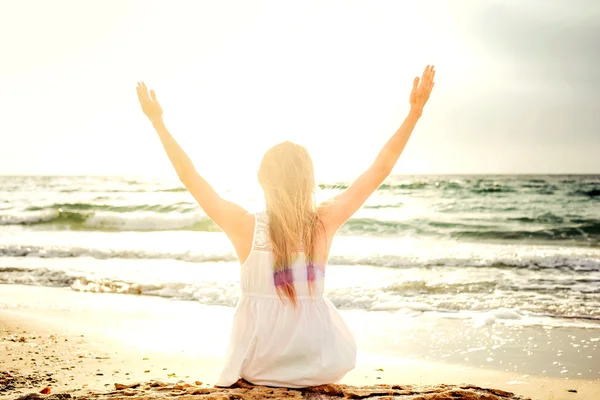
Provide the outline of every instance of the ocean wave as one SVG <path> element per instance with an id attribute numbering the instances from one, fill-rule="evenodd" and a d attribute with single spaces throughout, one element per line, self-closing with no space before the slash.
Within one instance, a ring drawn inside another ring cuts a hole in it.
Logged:
<path id="1" fill-rule="evenodd" d="M 354 218 L 345 223 L 339 231 L 343 234 L 350 234 L 402 235 L 421 235 L 454 239 L 497 240 L 507 240 L 574 241 L 580 243 L 597 244 L 600 240 L 600 220 L 593 218 L 572 218 L 568 220 L 550 213 L 546 213 L 535 217 L 513 217 L 506 220 L 520 223 L 512 229 L 494 225 L 493 221 L 477 220 L 470 224 L 461 222 L 426 220 L 389 221 L 364 218 Z M 545 228 L 523 229 L 527 225 L 532 223 L 554 225 Z"/>
<path id="2" fill-rule="evenodd" d="M 406 183 L 388 183 L 390 182 L 382 183 L 377 189 L 378 191 L 395 190 L 415 190 L 431 188 L 440 189 L 460 189 L 464 187 L 461 184 L 455 181 L 437 180 L 432 180 L 430 181 L 421 181 Z M 347 189 L 350 185 L 347 183 L 337 183 L 333 184 L 319 184 L 319 189 L 329 189 L 340 190 Z"/>
<path id="3" fill-rule="evenodd" d="M 150 211 L 162 213 L 175 212 L 187 213 L 198 209 L 196 203 L 184 202 L 169 204 L 150 204 L 134 205 L 118 206 L 105 204 L 85 203 L 58 203 L 46 206 L 31 206 L 25 209 L 25 212 L 38 212 L 42 211 L 52 213 L 72 212 L 83 211 L 107 211 L 121 213 L 125 213 L 141 211 Z M 100 197 L 96 199 L 107 199 L 107 197 Z"/>
<path id="4" fill-rule="evenodd" d="M 345 223 L 340 229 L 340 234 L 349 234 L 358 233 L 367 234 L 371 233 L 387 235 L 402 233 L 423 233 L 423 229 L 414 226 L 407 222 L 388 221 L 365 218 L 352 218 Z"/>
<path id="5" fill-rule="evenodd" d="M 188 190 L 184 187 L 175 187 L 177 188 L 161 189 L 155 191 L 158 192 L 167 192 L 172 193 L 187 192 Z"/>
<path id="6" fill-rule="evenodd" d="M 549 212 L 535 216 L 518 216 L 505 218 L 511 225 L 502 224 L 495 220 L 478 219 L 449 221 L 420 218 L 400 221 L 369 218 L 351 218 L 340 229 L 341 235 L 366 236 L 417 236 L 448 239 L 469 239 L 477 241 L 492 241 L 496 240 L 513 241 L 527 240 L 544 241 L 568 241 L 585 245 L 597 245 L 600 241 L 600 219 L 577 216 L 561 216 Z M 42 229 L 94 231 L 184 231 L 221 232 L 220 228 L 206 216 L 199 213 L 198 208 L 191 203 L 180 202 L 169 205 L 142 205 L 122 206 L 98 205 L 83 203 L 56 204 L 46 207 L 30 207 L 29 211 L 23 212 L 0 214 L 0 225 L 15 225 L 34 226 Z M 401 203 L 370 205 L 366 209 L 376 209 L 401 207 Z"/>
<path id="7" fill-rule="evenodd" d="M 444 267 L 509 269 L 522 268 L 534 270 L 549 269 L 561 269 L 575 271 L 600 271 L 600 257 L 595 253 L 588 254 L 577 252 L 570 254 L 565 254 L 561 252 L 553 252 L 546 254 L 525 253 L 520 254 L 512 250 L 508 252 L 498 252 L 491 255 L 477 256 L 472 253 L 430 254 L 419 256 L 413 254 L 401 255 L 335 255 L 330 256 L 328 263 L 332 265 L 357 265 L 396 269 L 417 268 L 431 268 Z M 210 254 L 190 251 L 181 252 L 141 250 L 109 249 L 94 249 L 72 246 L 49 246 L 13 245 L 0 244 L 0 256 L 9 257 L 65 258 L 86 257 L 97 259 L 122 259 L 175 260 L 195 263 L 212 262 L 237 262 L 237 257 L 233 252 L 215 253 Z"/>
<path id="8" fill-rule="evenodd" d="M 412 256 L 386 255 L 360 256 L 331 256 L 328 263 L 332 265 L 362 265 L 389 268 L 441 268 L 445 267 L 468 268 L 523 269 L 539 270 L 546 269 L 562 269 L 582 272 L 587 271 L 600 271 L 600 259 L 578 255 L 568 256 L 559 254 L 553 255 L 520 255 L 494 254 L 494 257 L 480 258 L 471 258 L 455 256 L 436 256 L 425 258 L 416 258 Z"/>
<path id="9" fill-rule="evenodd" d="M 572 195 L 577 196 L 583 196 L 591 198 L 596 198 L 600 197 L 600 189 L 599 189 L 593 188 L 595 189 L 583 190 L 577 190 L 572 193 Z"/>
<path id="10" fill-rule="evenodd" d="M 322 183 L 318 185 L 319 188 L 323 190 L 327 189 L 340 190 L 347 189 L 349 186 L 349 184 L 345 183 L 340 183 L 328 184 Z"/>
<path id="11" fill-rule="evenodd" d="M 53 208 L 14 214 L 0 215 L 0 225 L 42 225 L 51 226 L 56 229 L 83 230 L 126 231 L 153 231 L 180 230 L 214 232 L 219 232 L 220 228 L 205 216 L 200 215 L 189 212 L 167 212 L 168 207 L 156 206 L 166 212 L 146 211 L 126 212 L 104 211 L 92 211 L 82 206 L 78 211 L 59 208 Z"/>
<path id="12" fill-rule="evenodd" d="M 452 237 L 459 239 L 498 240 L 529 240 L 552 241 L 575 241 L 579 243 L 586 242 L 595 245 L 600 241 L 600 221 L 592 219 L 580 224 L 568 226 L 547 228 L 534 230 L 490 230 L 462 231 L 453 233 Z"/>
<path id="13" fill-rule="evenodd" d="M 474 193 L 482 194 L 491 193 L 513 193 L 517 190 L 509 186 L 503 185 L 492 185 L 490 186 L 485 186 L 481 187 L 477 186 L 470 190 Z"/>
<path id="14" fill-rule="evenodd" d="M 561 189 L 557 186 L 546 182 L 542 180 L 531 180 L 527 182 L 533 182 L 531 183 L 525 183 L 520 185 L 520 189 L 526 189 L 525 193 L 530 193 L 546 195 L 554 194 Z"/>
<path id="15" fill-rule="evenodd" d="M 387 182 L 380 185 L 377 189 L 379 191 L 409 191 L 430 190 L 446 190 L 454 192 L 463 190 L 475 194 L 500 193 L 513 193 L 518 192 L 516 188 L 508 184 L 499 183 L 492 180 L 478 180 L 474 183 L 469 180 L 448 180 L 438 179 L 440 180 L 430 179 L 432 180 L 417 181 L 405 183 L 401 183 Z M 549 193 L 559 189 L 555 185 L 546 183 L 542 184 L 543 180 L 529 180 L 533 183 L 524 183 L 519 187 L 537 189 L 542 193 Z M 348 188 L 348 183 L 337 183 L 335 184 L 319 184 L 320 189 L 327 189 L 342 190 Z"/>
<path id="16" fill-rule="evenodd" d="M 431 312 L 451 313 L 462 312 L 476 312 L 473 316 L 482 319 L 481 323 L 490 324 L 503 319 L 518 320 L 533 316 L 570 319 L 593 320 L 600 320 L 600 314 L 592 299 L 598 300 L 598 296 L 588 294 L 589 302 L 585 304 L 575 304 L 562 298 L 546 295 L 537 296 L 536 300 L 532 301 L 531 292 L 525 295 L 515 292 L 510 295 L 499 296 L 491 289 L 493 282 L 478 282 L 459 284 L 430 284 L 418 282 L 401 282 L 382 287 L 346 287 L 327 290 L 325 294 L 334 305 L 341 309 L 356 309 L 368 311 L 393 311 L 406 310 L 414 313 Z M 239 284 L 234 281 L 215 281 L 200 279 L 189 282 L 130 281 L 116 278 L 88 276 L 81 273 L 69 272 L 44 268 L 0 268 L 0 283 L 66 287 L 78 292 L 112 293 L 147 296 L 155 296 L 173 299 L 196 301 L 206 305 L 235 306 L 240 296 Z"/>
<path id="17" fill-rule="evenodd" d="M 71 275 L 65 271 L 59 270 L 53 270 L 46 268 L 33 268 L 11 267 L 0 267 L 0 284 L 19 284 L 40 286 L 63 287 L 72 285 L 78 277 Z"/>
<path id="18" fill-rule="evenodd" d="M 96 259 L 151 259 L 165 260 L 170 259 L 174 260 L 198 263 L 207 262 L 216 262 L 223 261 L 228 262 L 237 261 L 237 257 L 232 253 L 218 254 L 208 254 L 189 252 L 166 252 L 142 250 L 108 249 L 91 249 L 82 247 L 60 246 L 40 246 L 18 245 L 0 245 L 0 256 L 9 257 L 27 257 L 50 258 L 61 258 L 88 257 Z"/>
<path id="19" fill-rule="evenodd" d="M 401 202 L 397 202 L 399 203 L 383 204 L 371 204 L 373 205 L 368 204 L 364 205 L 365 210 L 366 209 L 378 209 L 395 208 L 399 208 L 401 207 L 405 204 Z"/>
<path id="20" fill-rule="evenodd" d="M 403 295 L 428 294 L 449 294 L 472 293 L 488 293 L 496 289 L 501 284 L 496 280 L 465 282 L 429 282 L 421 280 L 415 280 L 413 281 L 404 281 L 397 283 L 393 283 L 383 289 L 384 291 Z"/>
<path id="21" fill-rule="evenodd" d="M 512 221 L 516 221 L 529 224 L 530 223 L 553 224 L 559 224 L 565 222 L 565 218 L 548 212 L 548 213 L 541 214 L 534 217 L 519 217 L 507 218 L 507 220 Z M 577 223 L 585 223 L 589 222 L 589 220 L 581 220 Z"/>
<path id="22" fill-rule="evenodd" d="M 119 188 L 106 188 L 78 187 L 62 188 L 57 192 L 64 193 L 75 193 L 79 192 L 94 193 L 162 193 L 183 193 L 189 191 L 184 187 L 164 188 L 156 189 L 140 187 L 142 185 L 140 183 L 137 188 L 134 188 L 127 186 Z"/>
<path id="23" fill-rule="evenodd" d="M 406 190 L 423 189 L 429 186 L 435 186 L 435 182 L 413 182 L 409 183 L 384 183 L 379 186 L 378 190 L 394 190 L 398 189 L 402 190 Z"/>
<path id="24" fill-rule="evenodd" d="M 87 218 L 86 214 L 75 212 L 56 210 L 45 210 L 47 211 L 34 212 L 30 212 L 10 214 L 0 215 L 0 225 L 32 225 L 50 223 L 70 223 L 77 224 L 83 222 Z"/>

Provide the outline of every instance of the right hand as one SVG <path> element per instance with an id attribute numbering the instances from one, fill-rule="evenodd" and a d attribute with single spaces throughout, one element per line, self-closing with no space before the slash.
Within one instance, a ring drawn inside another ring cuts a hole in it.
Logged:
<path id="1" fill-rule="evenodd" d="M 427 65 L 423 73 L 421 78 L 415 77 L 412 90 L 409 99 L 411 107 L 411 111 L 419 113 L 422 113 L 424 107 L 429 98 L 434 85 L 435 70 L 433 65 Z"/>
<path id="2" fill-rule="evenodd" d="M 161 120 L 162 118 L 163 111 L 157 99 L 156 94 L 153 89 L 149 92 L 144 82 L 138 82 L 137 89 L 138 98 L 141 106 L 144 113 L 153 123 Z"/>

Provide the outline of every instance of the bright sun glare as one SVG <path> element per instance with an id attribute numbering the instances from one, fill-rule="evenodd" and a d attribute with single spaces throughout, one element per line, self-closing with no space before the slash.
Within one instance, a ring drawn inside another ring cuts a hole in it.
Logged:
<path id="1" fill-rule="evenodd" d="M 30 163 L 21 172 L 44 170 L 48 173 L 77 174 L 83 173 L 172 175 L 167 159 L 135 100 L 135 82 L 143 80 L 157 92 L 164 109 L 166 124 L 205 175 L 214 180 L 255 181 L 255 173 L 263 151 L 279 141 L 292 140 L 308 147 L 314 159 L 318 178 L 325 180 L 342 180 L 366 167 L 408 111 L 408 95 L 412 79 L 433 58 L 452 67 L 442 41 L 434 41 L 435 31 L 415 36 L 411 33 L 421 30 L 414 16 L 427 11 L 416 3 L 383 2 L 376 5 L 356 2 L 311 2 L 295 3 L 267 2 L 237 3 L 233 13 L 230 3 L 171 2 L 111 2 L 101 7 L 92 3 L 65 2 L 58 5 L 40 2 L 38 15 L 23 25 L 23 18 L 3 18 L 1 32 L 21 39 L 9 45 L 9 52 L 21 54 L 24 47 L 29 50 L 23 59 L 0 67 L 2 75 L 12 77 L 8 84 L 15 113 L 6 119 L 9 126 L 29 133 L 16 141 L 30 142 L 32 133 L 39 146 L 29 151 Z M 18 156 L 9 154 L 0 167 L 19 165 Z M 12 15 L 28 13 L 28 6 L 13 3 Z M 420 161 L 408 157 L 398 167 L 409 170 Z M 36 118 L 27 118 L 25 110 L 37 109 Z M 32 54 L 42 55 L 34 60 Z"/>

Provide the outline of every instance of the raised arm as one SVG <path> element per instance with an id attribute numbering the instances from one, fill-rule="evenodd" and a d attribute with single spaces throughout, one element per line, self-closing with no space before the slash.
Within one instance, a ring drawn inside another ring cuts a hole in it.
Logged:
<path id="1" fill-rule="evenodd" d="M 153 90 L 149 92 L 144 82 L 139 82 L 137 86 L 137 93 L 143 111 L 152 123 L 160 139 L 165 151 L 175 170 L 180 180 L 196 200 L 208 217 L 212 220 L 229 236 L 237 250 L 239 241 L 249 235 L 247 230 L 253 231 L 254 218 L 242 207 L 221 197 L 205 179 L 200 176 L 190 159 L 166 128 L 162 117 L 163 111 Z"/>
<path id="2" fill-rule="evenodd" d="M 331 234 L 335 233 L 365 202 L 391 172 L 405 147 L 415 126 L 421 115 L 434 85 L 435 67 L 427 65 L 421 78 L 415 77 L 410 97 L 410 111 L 400 127 L 384 146 L 371 166 L 362 174 L 344 191 L 333 198 L 320 205 L 320 216 L 327 230 Z"/>

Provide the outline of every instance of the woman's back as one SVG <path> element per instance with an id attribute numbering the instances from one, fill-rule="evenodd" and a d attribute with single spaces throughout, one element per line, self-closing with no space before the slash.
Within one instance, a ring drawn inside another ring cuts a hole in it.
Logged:
<path id="1" fill-rule="evenodd" d="M 280 298 L 277 292 L 277 285 L 281 280 L 282 284 L 287 278 L 294 286 L 297 300 L 317 299 L 323 297 L 324 285 L 324 268 L 312 264 L 307 265 L 305 256 L 303 252 L 299 253 L 292 266 L 275 274 L 274 269 L 274 260 L 271 243 L 269 239 L 269 230 L 267 214 L 263 212 L 255 215 L 255 228 L 251 252 L 242 266 L 240 279 L 242 295 L 249 296 L 267 296 Z"/>
<path id="2" fill-rule="evenodd" d="M 298 387 L 318 385 L 337 381 L 356 365 L 356 345 L 352 334 L 333 305 L 323 297 L 324 283 L 324 273 L 321 269 L 306 263 L 304 254 L 300 252 L 292 267 L 281 273 L 288 274 L 285 278 L 274 273 L 272 252 L 268 232 L 268 220 L 265 212 L 255 215 L 255 229 L 251 253 L 242 266 L 240 282 L 242 293 L 235 315 L 225 367 L 217 385 L 227 387 L 241 377 L 253 383 L 271 386 Z M 296 306 L 288 299 L 282 300 L 278 295 L 276 286 L 280 278 L 288 281 L 292 280 L 296 294 Z"/>

